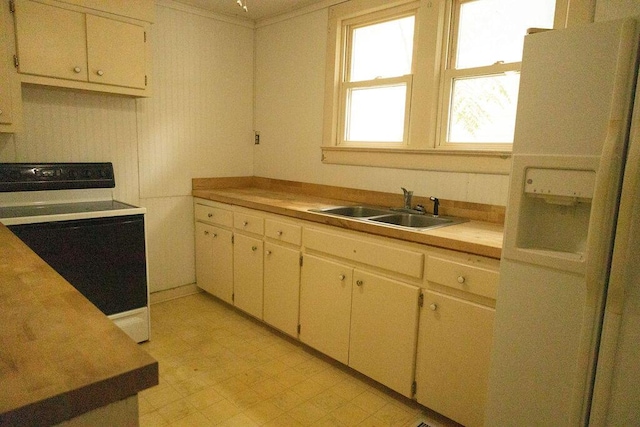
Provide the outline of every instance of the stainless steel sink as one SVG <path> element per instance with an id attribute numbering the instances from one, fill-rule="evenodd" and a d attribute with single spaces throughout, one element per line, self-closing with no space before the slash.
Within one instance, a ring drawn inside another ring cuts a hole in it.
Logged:
<path id="1" fill-rule="evenodd" d="M 337 207 L 322 209 L 313 209 L 314 212 L 337 215 L 351 217 L 359 218 L 372 217 L 389 214 L 391 213 L 391 211 L 378 208 L 371 207 L 365 206 L 341 206 Z"/>
<path id="2" fill-rule="evenodd" d="M 346 206 L 332 207 L 320 209 L 310 209 L 310 211 L 317 213 L 342 216 L 368 222 L 374 222 L 383 225 L 388 225 L 412 229 L 424 229 L 441 227 L 461 223 L 468 220 L 461 218 L 440 216 L 436 217 L 429 214 L 418 214 L 414 213 L 398 212 L 392 209 L 388 209 L 357 205 L 355 206 Z"/>
<path id="3" fill-rule="evenodd" d="M 371 218 L 371 221 L 411 228 L 432 228 L 462 222 L 462 220 L 455 219 L 447 217 L 435 217 L 431 215 L 410 214 L 404 213 L 394 214 Z"/>

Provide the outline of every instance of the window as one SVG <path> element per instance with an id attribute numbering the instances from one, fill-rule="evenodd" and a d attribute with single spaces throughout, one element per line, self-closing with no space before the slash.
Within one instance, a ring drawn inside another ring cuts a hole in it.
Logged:
<path id="1" fill-rule="evenodd" d="M 571 14 L 568 0 L 352 0 L 330 7 L 324 127 L 323 162 L 334 163 L 473 172 L 510 173 L 509 154 L 513 137 L 523 39 L 528 27 L 562 27 L 567 23 L 589 22 L 592 7 L 587 0 L 573 0 Z"/>
<path id="2" fill-rule="evenodd" d="M 345 32 L 344 66 L 342 70 L 340 95 L 341 112 L 338 144 L 369 143 L 377 145 L 406 145 L 409 116 L 411 92 L 415 17 L 415 10 L 404 16 L 404 12 L 393 9 L 382 14 L 375 14 L 347 21 L 343 24 Z"/>
<path id="3" fill-rule="evenodd" d="M 532 27 L 553 28 L 556 0 L 455 0 L 452 5 L 449 48 L 444 62 L 441 110 L 440 120 L 442 124 L 439 145 L 448 147 L 464 144 L 489 148 L 501 145 L 510 145 L 513 140 L 523 42 L 527 29 Z"/>

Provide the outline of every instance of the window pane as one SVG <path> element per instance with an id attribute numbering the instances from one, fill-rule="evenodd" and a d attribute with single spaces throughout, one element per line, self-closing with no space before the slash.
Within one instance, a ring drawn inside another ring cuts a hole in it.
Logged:
<path id="1" fill-rule="evenodd" d="M 460 7 L 460 14 L 457 41 L 457 55 L 455 69 L 492 65 L 499 61 L 507 63 L 521 61 L 524 36 L 526 35 L 526 29 L 532 27 L 553 28 L 553 24 L 555 8 L 555 0 L 476 0 L 462 3 Z"/>
<path id="2" fill-rule="evenodd" d="M 392 86 L 369 88 L 354 88 L 348 91 L 345 133 L 345 141 L 386 142 L 403 142 L 405 115 L 406 84 Z"/>
<path id="3" fill-rule="evenodd" d="M 516 109 L 520 76 L 519 73 L 510 73 L 505 75 L 498 75 L 461 79 L 455 79 L 453 83 L 448 136 L 448 142 L 461 143 L 512 143 L 514 133 Z"/>
<path id="4" fill-rule="evenodd" d="M 352 37 L 351 64 L 350 81 L 372 80 L 378 77 L 384 78 L 402 76 L 411 73 L 413 47 L 414 15 L 402 18 L 357 28 L 353 30 Z"/>

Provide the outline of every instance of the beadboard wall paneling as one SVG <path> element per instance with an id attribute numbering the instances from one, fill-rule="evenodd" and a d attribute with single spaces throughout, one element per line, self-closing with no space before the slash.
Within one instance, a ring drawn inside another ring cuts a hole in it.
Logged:
<path id="1" fill-rule="evenodd" d="M 506 206 L 509 181 L 509 176 L 463 173 L 439 172 L 322 164 L 321 155 L 327 30 L 328 15 L 327 8 L 256 28 L 256 90 L 255 113 L 256 130 L 261 131 L 261 144 L 255 147 L 254 175 L 270 178 L 355 188 L 376 191 L 401 193 L 400 187 L 405 187 L 424 197 L 433 196 L 445 199 Z"/>
<path id="2" fill-rule="evenodd" d="M 23 97 L 24 121 L 23 131 L 14 135 L 13 139 L 3 151 L 2 161 L 16 162 L 113 162 L 115 171 L 116 187 L 114 191 L 114 198 L 137 205 L 139 202 L 138 191 L 137 136 L 136 111 L 135 99 L 88 92 L 71 91 L 31 85 L 23 85 L 22 93 Z"/>
<path id="3" fill-rule="evenodd" d="M 159 5 L 156 8 L 156 23 L 152 26 L 151 37 L 153 55 L 152 98 L 137 100 L 138 115 L 140 170 L 140 193 L 142 198 L 190 195 L 191 191 L 191 178 L 198 176 L 226 176 L 251 175 L 253 167 L 253 29 L 198 14 Z"/>
<path id="4" fill-rule="evenodd" d="M 193 200 L 191 196 L 149 198 L 141 199 L 141 203 L 147 210 L 146 224 L 150 291 L 154 292 L 174 288 L 195 282 L 195 244 L 193 212 Z"/>

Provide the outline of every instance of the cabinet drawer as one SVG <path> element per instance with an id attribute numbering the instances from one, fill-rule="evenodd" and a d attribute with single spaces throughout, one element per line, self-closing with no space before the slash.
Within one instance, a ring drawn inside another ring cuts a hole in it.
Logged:
<path id="1" fill-rule="evenodd" d="M 260 235 L 264 235 L 264 221 L 262 217 L 246 214 L 242 212 L 236 212 L 234 215 L 234 228 L 248 232 Z"/>
<path id="2" fill-rule="evenodd" d="M 459 260 L 429 255 L 427 259 L 426 277 L 429 282 L 433 282 L 441 285 L 493 299 L 496 300 L 496 292 L 499 280 L 499 271 L 496 269 L 486 268 L 482 266 L 474 265 L 467 261 L 460 259 Z"/>
<path id="3" fill-rule="evenodd" d="M 369 265 L 415 278 L 422 278 L 424 254 L 385 244 L 333 234 L 311 229 L 305 229 L 304 244 L 306 248 L 311 249 Z"/>
<path id="4" fill-rule="evenodd" d="M 195 204 L 195 217 L 197 221 L 207 222 L 209 223 L 216 224 L 227 227 L 231 227 L 233 224 L 233 212 L 218 208 L 200 204 Z"/>
<path id="5" fill-rule="evenodd" d="M 274 239 L 288 243 L 299 245 L 301 244 L 301 240 L 302 230 L 301 226 L 267 219 L 265 221 L 265 236 Z"/>

